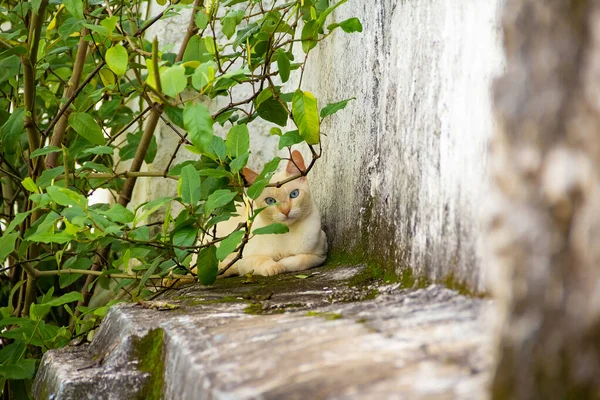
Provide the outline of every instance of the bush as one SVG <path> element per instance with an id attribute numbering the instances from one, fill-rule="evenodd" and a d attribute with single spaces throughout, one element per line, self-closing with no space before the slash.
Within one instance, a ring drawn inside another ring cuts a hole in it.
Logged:
<path id="1" fill-rule="evenodd" d="M 218 262 L 234 251 L 240 254 L 251 233 L 252 218 L 226 238 L 216 238 L 211 227 L 235 214 L 235 200 L 250 205 L 269 182 L 281 159 L 277 157 L 267 163 L 258 178 L 246 191 L 241 173 L 248 160 L 250 137 L 248 125 L 260 118 L 283 128 L 293 123 L 298 128 L 285 132 L 275 126 L 270 133 L 279 136 L 280 149 L 305 142 L 313 154 L 309 169 L 321 155 L 320 126 L 322 119 L 343 108 L 348 100 L 326 106 L 319 111 L 313 94 L 301 90 L 302 75 L 310 50 L 339 27 L 346 32 L 363 31 L 357 18 L 326 26 L 327 15 L 348 0 L 263 1 L 259 0 L 188 0 L 156 0 L 163 8 L 159 14 L 148 19 L 149 3 L 142 1 L 125 2 L 108 0 L 8 1 L 0 7 L 0 92 L 0 164 L 2 199 L 0 258 L 2 262 L 0 380 L 5 398 L 26 398 L 42 352 L 88 336 L 109 307 L 91 308 L 88 303 L 95 287 L 116 281 L 116 290 L 126 288 L 134 301 L 156 291 L 163 277 L 175 278 L 190 273 L 196 252 L 199 282 L 212 285 L 218 275 Z M 193 12 L 182 43 L 175 53 L 143 36 L 149 26 L 191 8 Z M 128 207 L 137 178 L 178 180 L 178 196 L 158 198 L 134 208 Z M 161 119 L 180 140 L 165 171 L 141 172 L 142 162 L 152 163 L 158 149 L 153 133 Z M 90 204 L 90 196 L 100 189 L 109 189 L 117 202 L 113 204 Z M 227 106 L 211 113 L 205 102 L 223 95 L 231 100 Z M 179 151 L 195 152 L 198 160 L 172 165 Z M 213 133 L 214 123 L 229 128 L 225 140 Z M 160 210 L 164 218 L 158 223 L 147 223 L 148 216 Z M 249 96 L 239 96 L 241 86 L 251 88 Z M 131 164 L 125 173 L 118 163 L 129 160 Z M 297 80 L 296 91 L 284 92 L 285 88 Z"/>

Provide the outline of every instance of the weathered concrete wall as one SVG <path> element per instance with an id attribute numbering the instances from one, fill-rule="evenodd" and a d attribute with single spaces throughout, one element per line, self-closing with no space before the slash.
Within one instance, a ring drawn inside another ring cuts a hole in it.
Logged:
<path id="1" fill-rule="evenodd" d="M 341 32 L 320 44 L 312 55 L 304 78 L 306 90 L 312 91 L 323 105 L 350 97 L 358 99 L 323 125 L 325 153 L 311 176 L 315 196 L 320 205 L 332 250 L 364 251 L 396 263 L 397 272 L 407 264 L 419 274 L 440 280 L 450 277 L 468 283 L 472 289 L 483 289 L 483 273 L 479 266 L 479 211 L 486 199 L 489 184 L 486 174 L 487 144 L 494 127 L 490 97 L 491 83 L 503 68 L 499 19 L 502 0 L 430 1 L 408 1 L 380 0 L 373 2 L 353 0 L 336 10 L 334 18 L 339 21 L 357 15 L 365 28 L 362 34 L 347 35 Z"/>

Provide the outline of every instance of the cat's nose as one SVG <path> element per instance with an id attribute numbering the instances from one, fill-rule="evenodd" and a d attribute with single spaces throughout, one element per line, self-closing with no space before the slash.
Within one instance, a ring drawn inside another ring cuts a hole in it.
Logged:
<path id="1" fill-rule="evenodd" d="M 289 215 L 291 208 L 290 206 L 284 206 L 280 208 L 280 211 L 287 217 Z"/>

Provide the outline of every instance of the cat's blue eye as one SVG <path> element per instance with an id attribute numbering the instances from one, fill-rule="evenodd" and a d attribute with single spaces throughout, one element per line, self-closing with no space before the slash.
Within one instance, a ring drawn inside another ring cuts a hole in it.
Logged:
<path id="1" fill-rule="evenodd" d="M 265 200 L 266 204 L 268 205 L 272 205 L 276 203 L 276 200 L 275 199 L 271 197 L 267 197 Z"/>
<path id="2" fill-rule="evenodd" d="M 292 191 L 289 196 L 290 198 L 294 198 L 298 197 L 299 193 L 299 191 L 300 190 L 296 189 Z"/>

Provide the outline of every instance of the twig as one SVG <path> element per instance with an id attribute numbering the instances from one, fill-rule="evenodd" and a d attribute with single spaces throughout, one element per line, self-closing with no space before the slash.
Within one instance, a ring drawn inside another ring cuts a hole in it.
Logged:
<path id="1" fill-rule="evenodd" d="M 72 74 L 64 91 L 63 99 L 67 99 L 72 96 L 79 84 L 85 63 L 88 49 L 88 43 L 85 38 L 87 30 L 87 28 L 83 28 L 79 42 Z M 58 147 L 61 146 L 68 124 L 68 113 L 66 108 L 65 111 L 61 116 L 55 128 L 52 136 L 51 145 Z M 48 170 L 56 167 L 58 153 L 50 153 L 46 158 L 45 166 Z"/>

